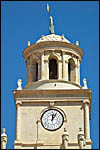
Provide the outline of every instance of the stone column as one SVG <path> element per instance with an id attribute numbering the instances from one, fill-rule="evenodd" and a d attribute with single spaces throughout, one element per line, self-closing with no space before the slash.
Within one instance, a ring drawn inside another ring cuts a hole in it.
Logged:
<path id="1" fill-rule="evenodd" d="M 31 65 L 28 65 L 27 68 L 27 81 L 28 83 L 31 82 Z"/>
<path id="2" fill-rule="evenodd" d="M 80 83 L 80 62 L 79 57 L 77 61 L 77 67 L 78 77 L 77 81 L 79 85 Z"/>
<path id="3" fill-rule="evenodd" d="M 84 137 L 84 134 L 81 128 L 79 128 L 78 141 L 80 150 L 81 149 L 85 149 L 86 145 L 86 141 Z"/>
<path id="4" fill-rule="evenodd" d="M 49 80 L 49 60 L 44 60 L 44 66 L 45 72 L 44 70 L 45 74 L 45 79 L 48 80 Z"/>
<path id="5" fill-rule="evenodd" d="M 37 136 L 36 145 L 36 149 L 41 149 L 41 146 L 43 146 L 43 142 L 40 138 L 39 132 L 40 133 L 39 131 L 41 130 L 40 126 L 41 128 L 41 122 L 39 118 L 38 117 L 36 122 L 37 126 Z"/>
<path id="6" fill-rule="evenodd" d="M 28 73 L 28 60 L 25 60 L 26 67 L 27 79 L 27 85 L 28 83 L 28 78 L 29 80 Z"/>
<path id="7" fill-rule="evenodd" d="M 16 120 L 16 141 L 20 141 L 21 139 L 21 108 L 20 107 L 22 103 L 21 101 L 16 101 L 16 109 L 17 113 Z"/>
<path id="8" fill-rule="evenodd" d="M 31 83 L 31 70 L 30 57 L 28 57 L 26 61 L 26 65 L 27 75 L 27 85 L 30 81 Z"/>
<path id="9" fill-rule="evenodd" d="M 36 80 L 36 63 L 37 62 L 33 61 L 33 56 L 31 54 L 30 58 L 29 69 L 29 82 L 37 81 Z"/>
<path id="10" fill-rule="evenodd" d="M 78 67 L 77 60 L 78 59 L 74 58 L 73 59 L 75 63 L 75 67 L 74 78 L 74 82 L 77 83 L 78 83 Z"/>
<path id="11" fill-rule="evenodd" d="M 62 141 L 64 149 L 68 149 L 69 134 L 67 132 L 66 128 L 64 128 L 64 132 L 62 136 Z"/>
<path id="12" fill-rule="evenodd" d="M 90 127 L 89 120 L 89 100 L 85 100 L 83 101 L 84 105 L 84 125 L 85 139 L 88 141 L 90 141 L 90 130 L 89 125 Z"/>
<path id="13" fill-rule="evenodd" d="M 40 75 L 41 71 L 40 73 L 41 63 L 39 59 L 38 61 L 38 79 L 39 81 L 41 77 L 41 73 Z"/>
<path id="14" fill-rule="evenodd" d="M 62 53 L 63 61 L 63 80 L 67 80 L 68 82 L 68 60 L 67 62 L 65 52 Z"/>
<path id="15" fill-rule="evenodd" d="M 36 65 L 35 60 L 33 63 L 33 56 L 31 56 L 33 55 L 29 56 L 25 62 L 26 62 L 27 76 L 27 84 L 36 80 Z"/>
<path id="16" fill-rule="evenodd" d="M 45 75 L 44 72 L 44 52 L 41 52 L 41 80 L 43 80 Z"/>
<path id="17" fill-rule="evenodd" d="M 30 78 L 30 82 L 35 81 L 36 81 L 36 62 L 34 62 L 31 66 L 30 70 L 31 72 Z"/>
<path id="18" fill-rule="evenodd" d="M 7 139 L 7 135 L 5 133 L 5 128 L 3 128 L 3 134 L 1 134 L 1 149 L 6 149 Z"/>
<path id="19" fill-rule="evenodd" d="M 62 60 L 58 60 L 57 65 L 58 63 L 58 70 L 57 68 L 58 72 L 58 80 L 61 80 L 62 78 Z"/>
<path id="20" fill-rule="evenodd" d="M 71 73 L 71 81 L 77 83 L 78 83 L 78 70 L 77 61 L 76 56 L 75 58 L 72 54 L 72 58 L 73 62 L 71 64 L 71 70 L 72 68 Z"/>

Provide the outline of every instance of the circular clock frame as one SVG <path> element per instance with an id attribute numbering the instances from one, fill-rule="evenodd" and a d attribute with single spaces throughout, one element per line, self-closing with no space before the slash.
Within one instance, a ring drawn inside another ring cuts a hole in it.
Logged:
<path id="1" fill-rule="evenodd" d="M 47 130 L 51 131 L 55 131 L 61 128 L 64 122 L 64 116 L 63 115 L 59 110 L 55 109 L 49 109 L 47 110 L 42 114 L 41 119 L 41 123 L 44 129 L 45 128 Z M 58 123 L 59 121 L 59 125 Z"/>

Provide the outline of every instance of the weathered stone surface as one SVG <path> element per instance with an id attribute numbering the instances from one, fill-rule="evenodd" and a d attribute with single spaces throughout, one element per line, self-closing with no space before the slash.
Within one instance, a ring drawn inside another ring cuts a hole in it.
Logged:
<path id="1" fill-rule="evenodd" d="M 27 70 L 27 84 L 24 90 L 14 90 L 13 92 L 16 105 L 17 112 L 16 131 L 16 140 L 14 144 L 16 150 L 17 148 L 25 149 L 61 149 L 65 148 L 72 149 L 79 149 L 79 143 L 77 138 L 79 130 L 79 128 L 83 128 L 84 135 L 86 138 L 86 148 L 91 148 L 91 140 L 89 134 L 89 123 L 91 111 L 91 89 L 82 88 L 80 84 L 80 63 L 83 56 L 83 52 L 81 48 L 77 45 L 71 43 L 63 36 L 65 35 L 60 36 L 53 34 L 46 36 L 42 35 L 42 37 L 34 44 L 29 46 L 24 50 L 23 55 L 25 59 Z M 59 111 L 63 116 L 63 124 L 59 129 L 54 131 L 50 131 L 44 128 L 41 122 L 41 118 L 43 113 L 49 109 L 55 109 Z M 62 142 L 62 137 L 64 130 L 66 128 L 68 132 L 68 139 L 66 139 L 66 133 L 64 137 Z M 54 69 L 52 69 L 50 65 L 51 63 Z M 87 100 L 89 102 L 87 105 Z M 38 63 L 38 68 L 37 66 Z"/>

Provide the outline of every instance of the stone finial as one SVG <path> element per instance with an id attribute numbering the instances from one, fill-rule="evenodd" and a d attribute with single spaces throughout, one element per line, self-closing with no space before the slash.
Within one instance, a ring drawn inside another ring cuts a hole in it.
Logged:
<path id="1" fill-rule="evenodd" d="M 28 41 L 28 46 L 30 46 L 30 41 Z"/>
<path id="2" fill-rule="evenodd" d="M 2 149 L 6 149 L 7 140 L 7 136 L 5 132 L 5 128 L 3 128 L 3 133 L 1 135 L 1 147 Z"/>
<path id="3" fill-rule="evenodd" d="M 64 39 L 64 34 L 62 34 L 61 38 Z"/>
<path id="4" fill-rule="evenodd" d="M 82 89 L 88 89 L 87 84 L 86 78 L 84 78 L 83 81 L 83 85 Z"/>
<path id="5" fill-rule="evenodd" d="M 5 128 L 3 128 L 3 133 L 5 133 Z"/>
<path id="6" fill-rule="evenodd" d="M 79 41 L 76 41 L 76 45 L 78 46 L 79 45 Z"/>
<path id="7" fill-rule="evenodd" d="M 22 85 L 21 87 L 22 83 L 22 80 L 20 78 L 17 82 L 17 90 L 22 90 Z"/>
<path id="8" fill-rule="evenodd" d="M 80 149 L 84 149 L 86 145 L 86 141 L 84 135 L 82 128 L 79 128 L 78 139 L 78 141 Z"/>
<path id="9" fill-rule="evenodd" d="M 43 40 L 44 39 L 44 35 L 40 36 L 43 37 L 41 39 Z"/>

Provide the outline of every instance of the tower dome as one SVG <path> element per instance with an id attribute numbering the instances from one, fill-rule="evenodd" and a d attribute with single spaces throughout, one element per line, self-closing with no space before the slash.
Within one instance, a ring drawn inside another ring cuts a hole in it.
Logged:
<path id="1" fill-rule="evenodd" d="M 70 43 L 70 41 L 65 38 L 64 35 L 64 33 L 62 36 L 54 34 L 51 34 L 46 36 L 42 35 L 42 36 L 36 43 L 50 41 L 57 41 Z"/>

